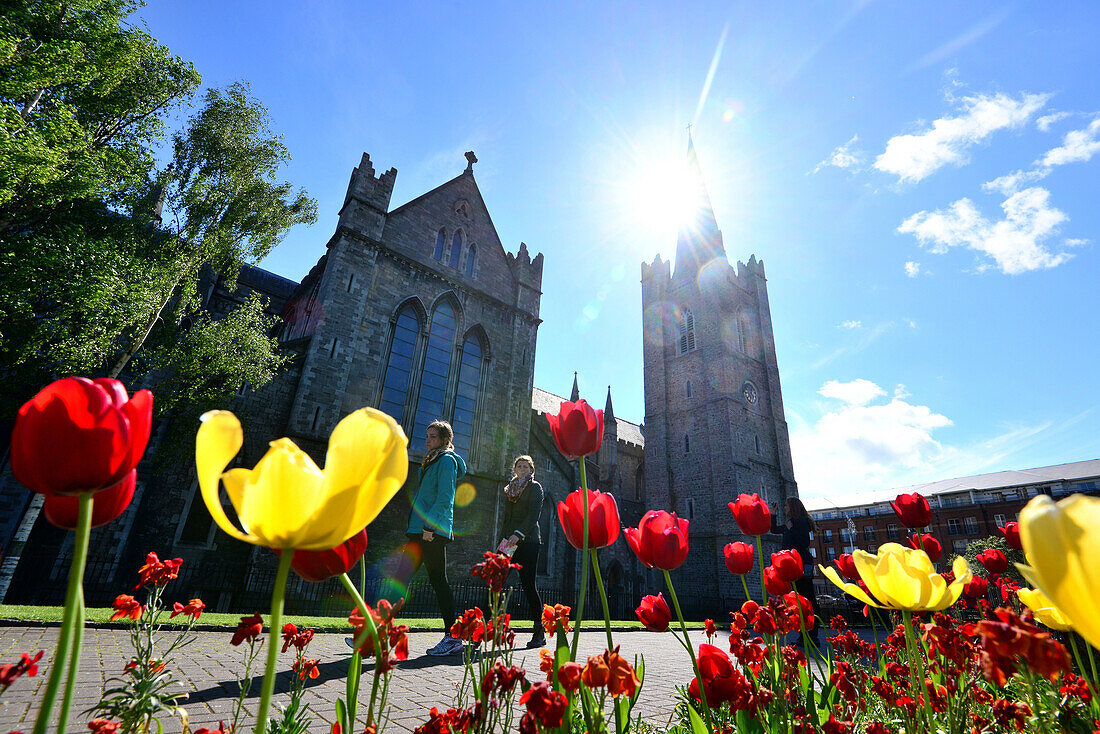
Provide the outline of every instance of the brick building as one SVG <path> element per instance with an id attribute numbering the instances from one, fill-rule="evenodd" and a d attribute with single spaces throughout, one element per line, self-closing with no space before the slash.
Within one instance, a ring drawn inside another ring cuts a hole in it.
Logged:
<path id="1" fill-rule="evenodd" d="M 869 494 L 855 503 L 837 506 L 821 498 L 807 499 L 805 503 L 816 525 L 813 544 L 814 562 L 826 564 L 857 548 L 872 552 L 885 542 L 907 543 L 913 532 L 900 524 L 890 504 L 898 494 L 918 492 L 926 497 L 933 510 L 933 525 L 924 531 L 934 535 L 943 544 L 944 554 L 940 564 L 945 569 L 955 555 L 962 554 L 971 542 L 999 534 L 997 528 L 1017 519 L 1018 512 L 1033 497 L 1044 493 L 1056 499 L 1072 494 L 1100 494 L 1100 458 L 1064 464 L 1023 470 L 1012 470 L 945 480 Z M 836 595 L 836 588 L 818 575 L 816 581 L 819 592 Z"/>

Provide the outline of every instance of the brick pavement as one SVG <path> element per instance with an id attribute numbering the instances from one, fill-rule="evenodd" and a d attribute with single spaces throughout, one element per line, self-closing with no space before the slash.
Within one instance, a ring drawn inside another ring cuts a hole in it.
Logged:
<path id="1" fill-rule="evenodd" d="M 175 674 L 191 692 L 186 707 L 192 728 L 211 726 L 230 716 L 237 691 L 236 676 L 242 669 L 245 650 L 229 646 L 230 632 L 198 632 L 196 641 L 176 657 Z M 429 708 L 450 706 L 463 673 L 460 656 L 433 658 L 423 653 L 439 640 L 440 631 L 409 633 L 410 659 L 400 664 L 391 682 L 388 732 L 408 732 L 426 720 Z M 643 689 L 636 711 L 649 721 L 663 728 L 672 710 L 674 686 L 690 680 L 690 661 L 671 635 L 632 631 L 614 633 L 624 655 L 642 654 L 648 664 Z M 29 730 L 37 713 L 37 699 L 45 685 L 48 659 L 57 643 L 57 627 L 0 627 L 0 663 L 17 660 L 20 653 L 46 650 L 38 676 L 18 680 L 0 699 L 0 731 Z M 127 631 L 118 629 L 87 629 L 70 727 L 72 732 L 87 731 L 84 726 L 90 716 L 81 713 L 98 701 L 105 679 L 119 672 L 132 655 Z M 348 653 L 341 633 L 319 633 L 309 647 L 309 656 L 321 659 L 319 678 L 308 683 L 308 698 L 314 721 L 310 731 L 328 734 L 336 699 L 344 695 Z M 602 652 L 607 642 L 602 631 L 585 631 L 581 637 L 581 657 Z M 537 650 L 520 650 L 514 660 L 539 676 Z M 290 671 L 278 675 L 275 703 L 286 702 Z M 257 678 L 246 708 L 254 714 L 260 686 Z M 165 732 L 181 732 L 179 720 L 165 722 Z M 293 659 L 289 652 L 280 657 L 288 669 Z M 691 633 L 696 642 L 706 641 L 701 631 Z M 516 641 L 525 642 L 528 633 L 521 632 Z"/>

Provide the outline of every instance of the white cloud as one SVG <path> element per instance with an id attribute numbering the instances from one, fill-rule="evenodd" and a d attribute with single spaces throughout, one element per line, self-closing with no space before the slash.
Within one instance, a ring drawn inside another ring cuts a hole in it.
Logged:
<path id="1" fill-rule="evenodd" d="M 818 391 L 822 396 L 839 400 L 850 405 L 865 405 L 873 400 L 886 394 L 882 388 L 868 380 L 860 378 L 849 382 L 842 382 L 834 380 L 827 381 Z"/>
<path id="2" fill-rule="evenodd" d="M 838 328 L 840 328 L 852 330 L 862 328 L 862 322 L 858 320 L 848 320 L 840 324 Z"/>
<path id="3" fill-rule="evenodd" d="M 814 424 L 794 433 L 790 439 L 800 493 L 805 496 L 837 495 L 857 491 L 898 486 L 898 478 L 915 473 L 926 473 L 932 469 L 934 459 L 942 454 L 942 445 L 932 436 L 935 430 L 952 425 L 952 420 L 928 407 L 908 402 L 903 387 L 886 403 L 868 404 L 877 397 L 885 397 L 885 391 L 870 381 L 860 379 L 847 383 L 828 382 L 818 391 L 831 397 L 849 390 L 853 397 L 862 398 L 875 391 L 874 396 L 862 402 L 846 400 L 841 407 L 827 410 Z"/>
<path id="4" fill-rule="evenodd" d="M 962 114 L 955 117 L 945 117 L 935 120 L 930 128 L 916 134 L 897 135 L 888 141 L 884 152 L 875 159 L 874 168 L 895 175 L 903 182 L 918 182 L 948 163 L 958 166 L 968 162 L 967 151 L 973 145 L 984 142 L 995 132 L 1002 129 L 1020 127 L 1035 115 L 1048 101 L 1049 94 L 1024 94 L 1018 99 L 1000 93 L 993 95 L 981 95 L 962 98 Z"/>
<path id="5" fill-rule="evenodd" d="M 861 168 L 866 154 L 860 150 L 853 150 L 852 146 L 858 142 L 858 135 L 854 135 L 849 141 L 833 150 L 827 158 L 817 164 L 811 173 L 816 173 L 824 167 L 832 167 L 857 170 Z"/>
<path id="6" fill-rule="evenodd" d="M 1049 169 L 1043 170 L 1033 170 L 1029 171 L 1019 170 L 984 183 L 981 188 L 988 193 L 997 191 L 1007 197 L 1017 193 L 1023 184 L 1041 180 L 1049 174 Z"/>
<path id="7" fill-rule="evenodd" d="M 1085 129 L 1071 131 L 1064 136 L 1062 146 L 1049 150 L 1037 164 L 1041 166 L 1050 167 L 1073 162 L 1086 162 L 1100 150 L 1100 116 L 1091 122 Z"/>
<path id="8" fill-rule="evenodd" d="M 914 278 L 918 276 L 920 272 L 920 263 L 913 261 L 907 261 L 904 266 L 906 274 L 909 278 Z"/>
<path id="9" fill-rule="evenodd" d="M 1036 122 L 1038 129 L 1044 132 L 1048 132 L 1054 123 L 1071 116 L 1069 112 L 1060 111 L 1039 117 Z"/>
<path id="10" fill-rule="evenodd" d="M 1060 225 L 1068 219 L 1064 213 L 1050 205 L 1048 190 L 1034 186 L 1011 195 L 1001 204 L 1005 217 L 997 221 L 986 220 L 968 198 L 957 200 L 947 210 L 921 211 L 907 218 L 898 228 L 898 232 L 912 234 L 934 254 L 944 254 L 952 247 L 966 247 L 991 257 L 1003 273 L 1016 274 L 1057 266 L 1072 257 L 1069 253 L 1051 251 L 1046 244 L 1058 231 Z"/>

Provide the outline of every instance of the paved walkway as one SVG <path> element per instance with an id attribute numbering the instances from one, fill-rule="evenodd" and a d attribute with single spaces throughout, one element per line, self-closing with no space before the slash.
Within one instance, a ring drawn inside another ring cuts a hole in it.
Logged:
<path id="1" fill-rule="evenodd" d="M 230 632 L 198 632 L 196 641 L 177 655 L 174 672 L 191 694 L 185 705 L 192 728 L 216 726 L 220 720 L 230 717 L 237 692 L 236 676 L 243 668 L 245 649 L 229 646 Z M 410 659 L 399 665 L 391 682 L 388 733 L 409 732 L 426 720 L 430 707 L 448 708 L 464 673 L 460 655 L 440 659 L 424 655 L 425 650 L 438 642 L 440 631 L 409 633 Z M 647 664 L 642 694 L 635 711 L 663 730 L 671 715 L 674 687 L 691 681 L 691 664 L 685 652 L 670 635 L 633 631 L 614 634 L 624 656 L 643 655 Z M 29 731 L 37 714 L 37 700 L 45 686 L 49 660 L 57 642 L 58 627 L 4 627 L 0 629 L 0 664 L 17 661 L 21 652 L 46 651 L 37 677 L 19 679 L 0 699 L 0 733 L 15 730 Z M 90 629 L 85 632 L 84 647 L 69 729 L 74 732 L 86 731 L 85 724 L 92 716 L 82 713 L 98 701 L 107 678 L 119 674 L 132 655 L 127 631 L 115 629 Z M 320 677 L 308 683 L 307 697 L 314 720 L 310 732 L 329 734 L 336 699 L 344 695 L 348 654 L 342 634 L 318 634 L 308 648 L 310 657 L 320 658 Z M 605 632 L 585 631 L 581 637 L 581 658 L 602 652 L 606 646 Z M 286 703 L 293 658 L 290 651 L 279 658 L 287 670 L 277 678 L 275 702 Z M 537 650 L 519 650 L 514 660 L 525 667 L 531 680 L 540 679 Z M 258 678 L 246 707 L 254 714 L 260 687 Z M 166 733 L 182 731 L 179 721 L 164 721 Z M 696 644 L 706 641 L 701 631 L 691 633 Z M 516 641 L 524 642 L 530 633 L 522 632 Z M 365 685 L 369 685 L 369 675 L 364 675 Z"/>

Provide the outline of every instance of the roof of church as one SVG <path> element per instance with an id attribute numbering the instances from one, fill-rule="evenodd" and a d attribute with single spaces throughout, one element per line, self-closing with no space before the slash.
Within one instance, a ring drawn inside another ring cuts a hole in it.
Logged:
<path id="1" fill-rule="evenodd" d="M 934 482 L 884 490 L 869 491 L 851 495 L 853 501 L 846 501 L 842 508 L 866 505 L 894 500 L 898 494 L 917 492 L 926 496 L 973 490 L 979 491 L 1100 477 L 1100 458 L 1021 470 L 1010 470 L 941 480 Z M 807 510 L 820 511 L 839 507 L 823 498 L 805 498 Z"/>
<path id="2" fill-rule="evenodd" d="M 239 271 L 238 280 L 243 283 L 263 292 L 284 299 L 289 298 L 299 283 L 257 266 L 243 264 Z"/>
<path id="3" fill-rule="evenodd" d="M 532 394 L 532 409 L 539 413 L 557 413 L 562 402 L 566 403 L 567 399 L 534 386 Z M 640 425 L 625 420 L 615 416 L 618 439 L 644 447 L 644 436 Z"/>

